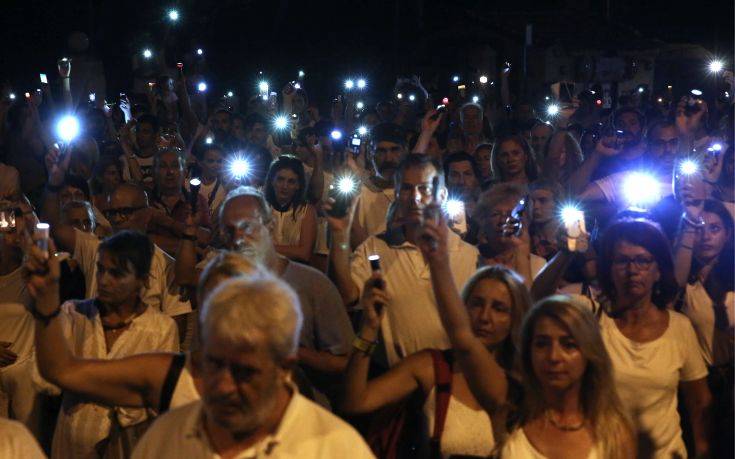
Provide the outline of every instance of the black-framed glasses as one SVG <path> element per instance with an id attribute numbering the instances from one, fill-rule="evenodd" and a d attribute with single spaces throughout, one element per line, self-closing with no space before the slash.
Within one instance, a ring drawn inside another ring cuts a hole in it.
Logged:
<path id="1" fill-rule="evenodd" d="M 613 266 L 617 269 L 625 269 L 632 264 L 637 270 L 642 271 L 646 271 L 650 269 L 656 260 L 652 257 L 640 256 L 634 257 L 615 257 L 612 262 Z"/>
<path id="2" fill-rule="evenodd" d="M 109 220 L 117 219 L 124 220 L 129 219 L 132 214 L 139 210 L 145 208 L 145 206 L 138 206 L 134 207 L 125 207 L 105 209 L 104 213 L 105 217 Z"/>

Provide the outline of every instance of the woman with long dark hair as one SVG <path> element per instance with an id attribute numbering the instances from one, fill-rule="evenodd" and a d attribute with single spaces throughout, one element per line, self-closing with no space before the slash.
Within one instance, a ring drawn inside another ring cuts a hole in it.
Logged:
<path id="1" fill-rule="evenodd" d="M 498 139 L 494 145 L 491 155 L 491 163 L 494 177 L 497 182 L 508 182 L 525 185 L 537 179 L 538 175 L 538 169 L 533 152 L 531 148 L 524 138 L 518 135 L 508 135 Z"/>
<path id="2" fill-rule="evenodd" d="M 317 225 L 316 212 L 313 206 L 307 202 L 306 196 L 307 188 L 303 161 L 291 155 L 280 155 L 270 166 L 265 183 L 265 197 L 273 209 L 274 227 L 272 231 L 273 239 L 277 252 L 293 260 L 308 263 L 312 255 L 315 246 Z"/>

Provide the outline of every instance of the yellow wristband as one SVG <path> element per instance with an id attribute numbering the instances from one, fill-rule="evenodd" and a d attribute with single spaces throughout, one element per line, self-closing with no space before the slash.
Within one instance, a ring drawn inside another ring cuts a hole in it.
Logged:
<path id="1" fill-rule="evenodd" d="M 364 353 L 369 356 L 372 355 L 376 348 L 377 342 L 373 341 L 369 341 L 364 339 L 357 335 L 352 342 L 352 346 L 359 351 Z"/>

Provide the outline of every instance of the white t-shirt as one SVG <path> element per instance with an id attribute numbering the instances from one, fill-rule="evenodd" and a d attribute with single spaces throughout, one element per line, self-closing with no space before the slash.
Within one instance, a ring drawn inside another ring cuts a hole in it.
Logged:
<path id="1" fill-rule="evenodd" d="M 149 287 L 142 292 L 141 298 L 148 306 L 156 309 L 170 316 L 175 316 L 188 313 L 192 311 L 191 305 L 189 301 L 184 302 L 180 300 L 176 287 L 173 282 L 174 259 L 161 250 L 158 246 L 154 245 L 154 252 L 151 264 L 149 279 Z M 100 240 L 93 234 L 83 232 L 75 229 L 75 249 L 72 257 L 77 261 L 85 277 L 87 298 L 93 298 L 97 295 L 96 265 Z"/>
<path id="2" fill-rule="evenodd" d="M 370 449 L 360 435 L 347 423 L 299 394 L 294 392 L 275 432 L 261 440 L 246 450 L 239 452 L 236 458 L 297 458 L 302 459 L 343 458 L 357 459 L 374 457 Z M 133 459 L 166 458 L 212 459 L 220 457 L 211 444 L 202 422 L 203 402 L 198 401 L 161 415 L 149 429 L 137 445 L 132 455 Z"/>
<path id="3" fill-rule="evenodd" d="M 622 334 L 613 320 L 603 313 L 600 318 L 601 335 L 613 365 L 615 384 L 623 405 L 632 419 L 639 436 L 644 435 L 652 444 L 655 458 L 670 459 L 674 453 L 686 458 L 687 454 L 682 437 L 679 414 L 677 410 L 677 392 L 680 382 L 693 381 L 707 377 L 707 369 L 692 325 L 684 315 L 669 310 L 669 324 L 662 336 L 650 342 L 642 343 L 632 341 Z"/>
<path id="4" fill-rule="evenodd" d="M 290 208 L 284 212 L 272 208 L 272 214 L 274 225 L 274 229 L 272 233 L 273 237 L 273 243 L 276 245 L 299 245 L 301 237 L 301 230 L 303 221 L 309 208 L 309 204 L 304 204 L 296 209 Z"/>
<path id="5" fill-rule="evenodd" d="M 531 443 L 526 436 L 522 428 L 518 428 L 509 435 L 503 447 L 500 456 L 501 459 L 547 459 L 547 457 L 540 453 Z M 586 459 L 602 459 L 602 456 L 598 453 L 599 445 L 595 444 L 588 455 Z"/>
<path id="6" fill-rule="evenodd" d="M 0 458 L 44 459 L 46 456 L 41 449 L 36 440 L 22 423 L 12 420 L 0 417 Z"/>
<path id="7" fill-rule="evenodd" d="M 721 365 L 732 361 L 733 351 L 729 336 L 735 323 L 735 295 L 733 291 L 726 293 L 724 304 L 731 330 L 725 331 L 715 329 L 715 314 L 712 301 L 701 282 L 697 281 L 693 284 L 687 284 L 685 291 L 684 305 L 682 311 L 691 321 L 697 336 L 705 361 L 709 365 Z"/>
<path id="8" fill-rule="evenodd" d="M 386 217 L 388 209 L 391 203 L 395 201 L 395 191 L 392 187 L 384 190 L 379 189 L 373 186 L 367 186 L 364 182 L 361 187 L 360 194 L 357 199 L 357 207 L 355 213 L 355 219 L 366 232 L 369 235 L 374 235 L 382 232 L 386 230 Z"/>
<path id="9" fill-rule="evenodd" d="M 152 188 L 154 180 L 153 173 L 154 154 L 149 157 L 142 157 L 135 155 L 135 160 L 139 165 L 143 178 L 143 185 L 147 188 Z M 130 160 L 127 155 L 120 155 L 119 160 L 123 166 L 122 177 L 124 182 L 128 182 L 132 181 L 132 178 L 128 161 Z"/>
<path id="10" fill-rule="evenodd" d="M 409 242 L 405 242 L 398 246 L 390 246 L 382 239 L 371 235 L 355 250 L 351 264 L 352 280 L 361 292 L 365 282 L 372 274 L 368 256 L 375 254 L 381 256 L 381 268 L 387 291 L 393 302 L 384 317 L 381 327 L 388 362 L 391 366 L 412 353 L 428 348 L 445 349 L 450 348 L 450 343 L 439 317 L 436 301 L 432 288 L 429 268 L 419 248 Z M 450 231 L 448 237 L 448 246 L 450 263 L 456 285 L 461 288 L 476 270 L 478 253 L 475 247 L 461 240 L 459 236 Z"/>

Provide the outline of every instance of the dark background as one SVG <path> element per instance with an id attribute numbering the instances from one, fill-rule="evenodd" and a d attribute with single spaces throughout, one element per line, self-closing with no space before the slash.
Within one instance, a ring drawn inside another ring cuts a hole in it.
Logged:
<path id="1" fill-rule="evenodd" d="M 365 75 L 373 88 L 389 88 L 397 74 L 419 73 L 426 78 L 444 78 L 436 68 L 444 68 L 446 73 L 465 70 L 466 58 L 462 51 L 481 40 L 490 44 L 501 58 L 519 55 L 526 23 L 534 24 L 534 46 L 561 43 L 568 47 L 592 46 L 614 50 L 619 44 L 638 41 L 698 44 L 726 60 L 729 68 L 733 62 L 733 1 L 693 2 L 654 0 L 566 0 L 523 1 L 447 0 L 351 0 L 337 1 L 239 0 L 158 2 L 82 0 L 75 1 L 3 0 L 0 21 L 3 45 L 0 49 L 1 78 L 22 90 L 36 86 L 39 71 L 56 80 L 55 60 L 68 52 L 66 38 L 74 30 L 84 31 L 91 40 L 91 52 L 105 64 L 109 93 L 129 87 L 132 76 L 131 57 L 145 46 L 161 46 L 166 36 L 168 61 L 170 66 L 200 45 L 204 49 L 211 76 L 210 85 L 219 90 L 253 88 L 258 70 L 282 83 L 295 77 L 298 68 L 307 70 L 307 86 L 314 92 L 329 93 L 346 76 Z M 174 6 L 182 13 L 179 23 L 170 28 L 165 11 Z"/>

